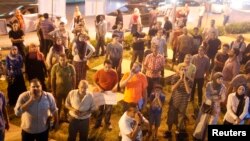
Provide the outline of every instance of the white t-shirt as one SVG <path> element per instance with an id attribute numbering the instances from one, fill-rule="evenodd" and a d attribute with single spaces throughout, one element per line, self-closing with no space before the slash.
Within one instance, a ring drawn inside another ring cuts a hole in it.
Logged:
<path id="1" fill-rule="evenodd" d="M 125 112 L 120 119 L 119 122 L 120 133 L 122 137 L 122 141 L 133 141 L 126 135 L 129 135 L 132 131 L 133 133 L 133 126 L 135 126 L 135 120 L 132 118 L 128 116 L 127 117 L 127 112 Z M 141 141 L 142 139 L 142 131 L 139 131 L 137 137 L 136 136 L 136 141 Z"/>

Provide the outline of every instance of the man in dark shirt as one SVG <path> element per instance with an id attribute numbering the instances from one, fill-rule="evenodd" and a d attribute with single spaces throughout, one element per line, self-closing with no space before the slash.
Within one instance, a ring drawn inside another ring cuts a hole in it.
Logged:
<path id="1" fill-rule="evenodd" d="M 193 37 L 193 45 L 194 47 L 192 55 L 194 55 L 198 53 L 198 49 L 201 45 L 202 44 L 202 40 L 203 40 L 201 35 L 199 33 L 199 28 L 197 27 L 196 26 L 193 30 L 194 34 L 192 35 Z"/>
<path id="2" fill-rule="evenodd" d="M 139 62 L 142 63 L 144 54 L 144 40 L 145 42 L 144 36 L 145 38 L 145 33 L 139 32 L 137 32 L 137 33 L 133 35 L 133 40 L 132 47 L 133 49 L 131 62 L 130 67 L 131 69 L 134 63 L 134 61 L 135 63 L 138 57 Z"/>
<path id="3" fill-rule="evenodd" d="M 9 37 L 12 43 L 12 45 L 17 47 L 18 48 L 18 52 L 22 55 L 23 59 L 25 56 L 24 47 L 25 49 L 24 43 L 23 45 L 24 39 L 24 33 L 22 29 L 20 29 L 20 26 L 18 22 L 16 21 L 15 21 L 12 26 L 12 30 L 9 33 Z"/>
<path id="4" fill-rule="evenodd" d="M 223 69 L 225 63 L 229 56 L 228 55 L 229 48 L 229 44 L 223 44 L 222 49 L 222 51 L 221 52 L 217 52 L 215 56 L 214 63 L 214 65 L 211 76 L 214 76 L 212 75 L 216 72 L 221 72 Z"/>
<path id="5" fill-rule="evenodd" d="M 213 68 L 214 63 L 214 59 L 216 54 L 220 48 L 221 44 L 221 41 L 216 36 L 215 32 L 212 32 L 211 35 L 211 39 L 210 37 L 207 43 L 206 53 L 209 58 L 211 63 L 210 70 Z"/>
<path id="6" fill-rule="evenodd" d="M 164 28 L 164 32 L 166 37 L 166 41 L 167 41 L 170 35 L 170 33 L 172 30 L 172 24 L 170 20 L 169 22 L 169 17 L 167 16 L 166 15 L 164 19 L 165 19 L 164 27 L 162 28 Z"/>

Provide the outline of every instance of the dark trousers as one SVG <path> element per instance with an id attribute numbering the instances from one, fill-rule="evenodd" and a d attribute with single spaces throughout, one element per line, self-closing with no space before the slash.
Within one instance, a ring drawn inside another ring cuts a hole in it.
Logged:
<path id="1" fill-rule="evenodd" d="M 53 45 L 53 41 L 49 39 L 43 39 L 43 46 L 40 47 L 40 51 L 44 54 L 45 58 L 46 58 L 47 55 L 51 46 Z"/>
<path id="2" fill-rule="evenodd" d="M 153 78 L 147 77 L 148 85 L 147 91 L 148 93 L 148 97 L 149 97 L 153 89 L 153 87 L 155 83 L 160 84 L 161 80 L 161 78 L 157 77 L 158 78 Z"/>
<path id="3" fill-rule="evenodd" d="M 183 62 L 185 57 L 186 53 L 179 52 L 178 59 L 178 64 Z"/>
<path id="4" fill-rule="evenodd" d="M 55 94 L 56 104 L 58 108 L 58 111 L 59 119 L 63 119 L 60 117 L 60 114 L 62 110 L 62 103 L 66 104 L 65 103 L 65 101 L 68 93 L 67 92 L 64 94 L 61 93 L 61 94 L 56 93 L 58 94 Z M 68 119 L 67 118 L 68 109 L 64 107 L 63 112 L 64 110 L 64 119 Z"/>
<path id="5" fill-rule="evenodd" d="M 100 106 L 99 107 L 99 112 L 98 110 L 97 120 L 95 126 L 100 126 L 102 122 L 102 119 L 104 116 L 105 120 L 105 125 L 107 125 L 107 126 L 111 124 L 110 121 L 112 111 L 113 107 L 112 105 L 102 105 Z"/>
<path id="6" fill-rule="evenodd" d="M 144 50 L 133 50 L 132 55 L 131 63 L 130 66 L 131 69 L 134 63 L 134 61 L 135 63 L 138 57 L 138 61 L 141 63 L 142 63 L 144 54 Z"/>
<path id="7" fill-rule="evenodd" d="M 68 135 L 69 133 L 68 140 L 69 141 L 76 141 L 77 133 L 79 132 L 80 137 L 79 141 L 86 141 L 88 140 L 89 124 L 89 118 L 85 119 L 79 119 L 71 118 L 73 119 L 69 122 Z"/>
<path id="8" fill-rule="evenodd" d="M 195 100 L 194 99 L 194 95 L 196 87 L 197 84 L 198 86 L 198 103 L 200 107 L 202 103 L 202 97 L 203 93 L 202 95 L 202 90 L 204 83 L 204 78 L 197 78 L 199 79 L 194 79 L 194 82 L 191 93 L 191 101 Z"/>
<path id="9" fill-rule="evenodd" d="M 104 47 L 105 45 L 105 37 L 103 36 L 101 36 L 97 38 L 97 43 L 96 50 L 96 54 L 98 57 L 100 49 L 101 47 L 102 52 L 101 50 L 101 54 L 104 55 L 105 51 Z"/>
<path id="10" fill-rule="evenodd" d="M 21 135 L 22 133 L 22 141 L 48 141 L 48 132 L 49 134 L 48 130 L 45 131 L 41 133 L 32 134 L 27 132 L 23 130 L 22 131 Z"/>
<path id="11" fill-rule="evenodd" d="M 111 57 L 112 64 L 112 68 L 116 70 L 117 72 L 118 78 L 118 82 L 121 80 L 122 67 L 122 63 L 121 66 L 118 68 L 120 60 L 121 59 L 112 59 Z M 119 82 L 118 85 L 118 91 L 120 91 L 120 89 Z"/>
<path id="12" fill-rule="evenodd" d="M 5 135 L 5 131 L 6 130 L 2 129 L 0 131 L 0 141 L 4 141 Z"/>

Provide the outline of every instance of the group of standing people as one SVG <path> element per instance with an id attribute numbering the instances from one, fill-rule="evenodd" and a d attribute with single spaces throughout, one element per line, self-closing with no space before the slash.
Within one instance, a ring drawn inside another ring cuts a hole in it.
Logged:
<path id="1" fill-rule="evenodd" d="M 96 108 L 92 94 L 88 90 L 88 82 L 86 81 L 87 61 L 91 56 L 105 55 L 104 67 L 96 72 L 93 78 L 97 92 L 103 93 L 120 91 L 124 88 L 124 97 L 122 103 L 124 113 L 118 123 L 122 140 L 143 140 L 142 127 L 148 127 L 148 136 L 157 139 L 166 95 L 163 90 L 165 84 L 172 85 L 167 118 L 167 124 L 168 128 L 165 135 L 167 138 L 172 136 L 172 126 L 176 125 L 175 133 L 179 135 L 186 131 L 187 109 L 189 101 L 197 103 L 200 110 L 199 114 L 195 115 L 196 122 L 193 136 L 198 139 L 204 139 L 208 124 L 218 124 L 218 119 L 222 108 L 226 105 L 227 111 L 223 119 L 223 124 L 239 124 L 243 123 L 248 113 L 249 101 L 247 94 L 249 90 L 250 70 L 249 55 L 250 45 L 246 45 L 242 35 L 230 44 L 222 44 L 218 37 L 218 30 L 215 25 L 215 21 L 211 20 L 211 25 L 203 31 L 203 36 L 198 32 L 200 28 L 194 28 L 194 33 L 191 37 L 186 27 L 182 27 L 187 24 L 184 17 L 184 23 L 174 29 L 167 16 L 163 27 L 161 22 L 157 21 L 157 12 L 152 10 L 152 23 L 148 35 L 142 32 L 142 26 L 139 9 L 135 8 L 131 20 L 131 33 L 133 37 L 132 48 L 132 61 L 130 65 L 130 72 L 126 72 L 122 77 L 122 61 L 124 52 L 123 47 L 124 32 L 122 31 L 123 21 L 119 12 L 117 17 L 116 28 L 113 33 L 111 42 L 105 46 L 105 37 L 107 30 L 107 23 L 103 15 L 98 16 L 95 22 L 97 44 L 96 49 L 91 45 L 84 19 L 80 11 L 76 8 L 73 27 L 74 39 L 72 48 L 70 48 L 70 36 L 65 27 L 65 23 L 61 22 L 58 28 L 49 20 L 48 14 L 44 14 L 38 24 L 38 29 L 40 48 L 35 44 L 31 44 L 27 54 L 22 53 L 24 32 L 16 27 L 23 27 L 17 22 L 13 23 L 13 28 L 9 35 L 13 45 L 6 59 L 9 104 L 15 107 L 15 114 L 21 117 L 22 140 L 36 140 L 47 141 L 48 137 L 51 115 L 53 119 L 53 128 L 58 129 L 60 122 L 67 120 L 69 124 L 68 133 L 68 141 L 76 140 L 77 133 L 80 132 L 80 140 L 84 141 L 88 139 L 89 126 L 91 114 Z M 94 128 L 101 128 L 103 118 L 107 129 L 112 130 L 111 116 L 113 109 L 112 105 L 105 104 L 98 107 L 98 115 Z M 176 74 L 169 78 L 165 78 L 164 71 L 168 57 L 167 51 L 169 42 L 172 46 L 174 51 L 173 62 L 177 65 Z M 2 98 L 2 114 L 6 124 L 2 128 L 9 129 L 8 118 L 5 110 L 6 101 Z M 23 64 L 25 68 L 25 72 L 30 83 L 30 87 L 27 92 L 23 75 Z M 244 74 L 239 74 L 240 65 L 244 62 L 245 66 Z M 185 11 L 180 11 L 180 14 L 188 14 L 190 10 L 186 7 Z M 148 103 L 150 105 L 145 116 L 143 111 Z M 198 102 L 195 97 L 196 86 L 198 86 Z M 72 54 L 72 65 L 68 60 L 69 54 Z M 204 84 L 206 89 L 205 99 L 203 99 Z M 173 35 L 173 39 L 168 38 L 171 31 Z M 48 84 L 44 81 L 48 75 Z M 205 85 L 210 76 L 211 80 Z M 146 44 L 149 48 L 144 50 Z"/>

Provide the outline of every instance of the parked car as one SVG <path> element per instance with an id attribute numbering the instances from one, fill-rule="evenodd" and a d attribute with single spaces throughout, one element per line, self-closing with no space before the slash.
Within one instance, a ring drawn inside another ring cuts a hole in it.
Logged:
<path id="1" fill-rule="evenodd" d="M 212 1 L 211 4 L 211 12 L 217 14 L 219 14 L 223 13 L 224 5 L 223 6 L 223 1 L 214 0 L 216 1 Z"/>
<path id="2" fill-rule="evenodd" d="M 7 34 L 10 29 L 7 26 L 14 15 L 16 10 L 20 10 L 23 15 L 25 24 L 25 32 L 35 31 L 35 23 L 38 16 L 38 5 L 36 0 L 31 0 L 27 1 L 21 0 L 10 0 L 7 2 L 3 0 L 0 0 L 0 35 L 3 34 Z"/>
<path id="3" fill-rule="evenodd" d="M 128 4 L 119 8 L 123 15 L 123 28 L 126 30 L 130 29 L 129 25 L 131 16 L 134 10 L 134 8 L 138 8 L 140 10 L 141 16 L 142 25 L 145 26 L 149 26 L 150 20 L 149 22 L 150 10 L 154 9 L 152 8 L 154 7 L 150 5 L 140 4 Z M 108 23 L 108 31 L 110 31 L 115 23 L 116 15 L 116 11 L 115 11 L 106 15 L 106 20 Z"/>
<path id="4" fill-rule="evenodd" d="M 161 2 L 158 4 L 158 8 L 157 8 L 159 12 L 159 16 L 170 15 L 172 12 L 172 10 L 174 6 L 174 3 L 176 6 L 177 7 L 184 7 L 186 3 L 187 4 L 188 4 L 189 7 L 196 7 L 200 6 L 200 3 L 196 1 L 192 0 L 177 0 L 176 3 L 175 3 L 171 0 L 167 0 L 163 2 Z"/>

